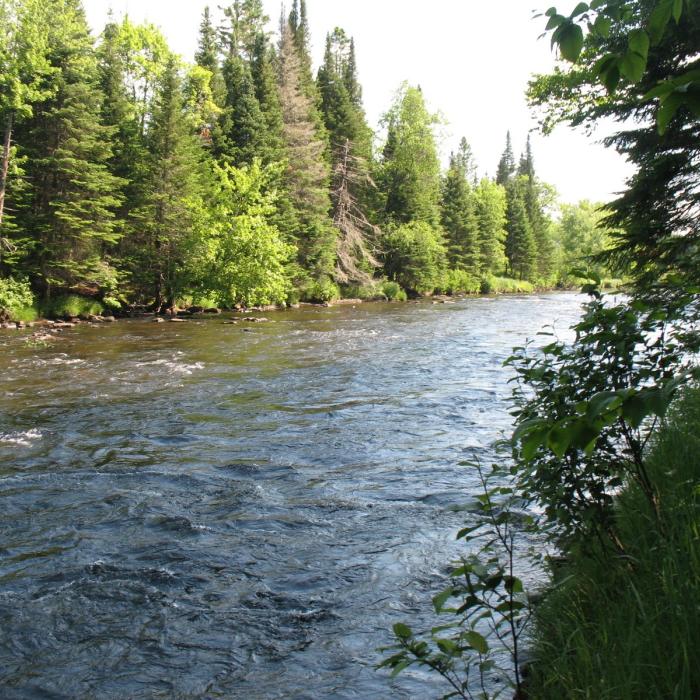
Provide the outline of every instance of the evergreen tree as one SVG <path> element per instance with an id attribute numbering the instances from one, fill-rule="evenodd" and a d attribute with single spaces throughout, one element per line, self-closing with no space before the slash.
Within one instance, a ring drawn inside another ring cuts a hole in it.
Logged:
<path id="1" fill-rule="evenodd" d="M 504 187 L 509 183 L 516 171 L 515 159 L 512 146 L 510 131 L 507 132 L 506 146 L 497 169 L 496 182 Z"/>
<path id="2" fill-rule="evenodd" d="M 420 89 L 403 85 L 391 109 L 383 118 L 387 128 L 387 138 L 383 153 L 383 162 L 381 170 L 381 186 L 386 199 L 385 212 L 386 218 L 397 222 L 424 221 L 434 226 L 439 225 L 441 188 L 440 177 L 440 165 L 433 133 L 436 117 L 428 112 Z"/>
<path id="3" fill-rule="evenodd" d="M 505 250 L 511 275 L 522 280 L 534 280 L 537 272 L 537 254 L 536 243 L 527 211 L 525 196 L 528 181 L 527 177 L 519 177 L 512 180 L 506 189 L 507 210 L 506 215 L 506 229 L 507 233 Z"/>
<path id="4" fill-rule="evenodd" d="M 533 180 L 535 176 L 534 161 L 532 150 L 530 134 L 528 134 L 525 153 L 521 154 L 517 175 L 522 176 L 526 176 Z"/>
<path id="5" fill-rule="evenodd" d="M 223 75 L 225 87 L 225 101 L 222 115 L 213 132 L 214 154 L 219 158 L 233 165 L 240 165 L 252 162 L 255 157 L 262 154 L 266 142 L 267 126 L 255 93 L 255 88 L 249 66 L 239 55 L 231 54 L 224 60 Z"/>
<path id="6" fill-rule="evenodd" d="M 198 65 L 207 69 L 213 74 L 217 72 L 219 65 L 219 59 L 218 38 L 216 29 L 213 24 L 210 13 L 210 9 L 207 5 L 204 10 L 200 27 L 198 46 L 195 56 L 195 61 Z"/>
<path id="7" fill-rule="evenodd" d="M 351 143 L 353 156 L 369 159 L 371 155 L 371 131 L 367 125 L 361 103 L 359 89 L 356 85 L 356 76 L 350 77 L 355 69 L 350 65 L 351 57 L 351 41 L 342 29 L 336 27 L 332 34 L 327 35 L 324 61 L 318 72 L 317 83 L 321 101 L 321 110 L 326 128 L 328 132 L 335 163 L 345 147 L 347 140 Z"/>
<path id="8" fill-rule="evenodd" d="M 51 1 L 47 7 L 51 20 L 48 29 L 48 59 L 53 70 L 54 89 L 50 97 L 35 105 L 32 118 L 27 120 L 18 132 L 18 140 L 26 160 L 26 177 L 32 193 L 17 213 L 24 230 L 32 232 L 35 243 L 30 260 L 37 284 L 47 298 L 58 288 L 88 287 L 93 290 L 113 284 L 114 272 L 105 256 L 118 239 L 114 211 L 120 204 L 118 193 L 122 182 L 109 172 L 108 164 L 112 156 L 110 145 L 113 130 L 100 124 L 103 95 L 99 88 L 99 73 L 93 45 L 82 8 L 77 0 Z"/>
<path id="9" fill-rule="evenodd" d="M 1 139 L 0 164 L 0 261 L 4 252 L 14 250 L 16 245 L 3 236 L 9 232 L 5 216 L 5 202 L 10 172 L 10 166 L 13 153 L 13 130 L 19 122 L 32 116 L 34 103 L 49 97 L 56 88 L 56 82 L 50 79 L 53 69 L 48 59 L 48 27 L 51 17 L 46 4 L 38 0 L 0 0 L 0 133 Z"/>
<path id="10" fill-rule="evenodd" d="M 477 182 L 477 167 L 474 159 L 473 152 L 466 138 L 462 137 L 457 151 L 454 155 L 454 160 L 455 166 L 459 168 L 470 185 L 476 186 Z"/>
<path id="11" fill-rule="evenodd" d="M 451 154 L 449 168 L 443 181 L 442 196 L 442 224 L 447 240 L 448 261 L 454 269 L 462 270 L 476 276 L 480 273 L 480 261 L 479 234 L 474 197 L 466 177 L 463 161 L 459 155 Z"/>
<path id="12" fill-rule="evenodd" d="M 193 133 L 189 121 L 185 118 L 182 82 L 175 58 L 171 57 L 168 61 L 160 86 L 148 136 L 149 166 L 144 205 L 138 214 L 143 239 L 140 248 L 141 256 L 140 265 L 135 273 L 145 285 L 151 284 L 153 302 L 156 309 L 173 306 L 178 295 L 183 289 L 185 276 L 187 244 L 196 226 L 197 212 L 201 207 L 204 194 L 203 155 L 201 139 Z"/>
<path id="13" fill-rule="evenodd" d="M 507 263 L 505 253 L 506 227 L 506 196 L 505 189 L 488 178 L 483 178 L 475 189 L 476 208 L 479 232 L 479 240 L 480 260 L 482 272 L 500 275 L 504 273 Z"/>
<path id="14" fill-rule="evenodd" d="M 274 49 L 270 46 L 266 35 L 260 33 L 256 38 L 250 65 L 255 94 L 265 123 L 265 145 L 259 156 L 263 163 L 271 163 L 283 160 L 286 156 L 284 145 L 283 121 L 275 61 Z"/>
<path id="15" fill-rule="evenodd" d="M 299 263 L 317 279 L 332 274 L 335 264 L 335 233 L 330 224 L 329 213 L 331 206 L 329 191 L 330 172 L 325 158 L 326 142 L 320 137 L 314 117 L 318 113 L 304 86 L 304 70 L 290 23 L 282 26 L 279 54 L 279 81 L 285 142 L 288 155 L 288 163 L 285 181 L 298 223 L 298 229 L 295 236 L 299 251 Z"/>

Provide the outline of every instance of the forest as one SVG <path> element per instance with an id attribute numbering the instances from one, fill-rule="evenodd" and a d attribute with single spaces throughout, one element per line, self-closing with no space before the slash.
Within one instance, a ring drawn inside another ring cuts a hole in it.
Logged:
<path id="1" fill-rule="evenodd" d="M 3 141 L 0 187 L 0 308 L 18 320 L 90 309 L 118 311 L 136 303 L 158 311 L 188 304 L 228 308 L 332 301 L 339 298 L 400 299 L 415 295 L 501 292 L 570 286 L 584 258 L 607 247 L 607 233 L 597 225 L 605 214 L 595 204 L 559 205 L 554 187 L 538 178 L 529 137 L 518 159 L 508 132 L 494 178 L 481 175 L 466 137 L 443 169 L 436 130 L 442 119 L 430 109 L 419 86 L 401 84 L 376 131 L 366 122 L 354 40 L 338 27 L 326 34 L 323 64 L 315 72 L 310 55 L 309 21 L 305 0 L 296 0 L 273 36 L 260 0 L 237 0 L 216 15 L 205 9 L 193 64 L 174 54 L 156 26 L 112 18 L 96 40 L 92 38 L 79 0 L 1 0 L 0 5 L 0 125 Z"/>

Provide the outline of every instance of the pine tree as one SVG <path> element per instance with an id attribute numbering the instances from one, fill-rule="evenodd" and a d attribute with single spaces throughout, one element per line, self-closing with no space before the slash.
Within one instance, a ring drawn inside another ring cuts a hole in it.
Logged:
<path id="1" fill-rule="evenodd" d="M 304 88 L 303 67 L 290 22 L 282 26 L 279 54 L 279 81 L 285 140 L 288 157 L 288 164 L 285 181 L 298 223 L 296 241 L 299 251 L 299 263 L 317 279 L 332 274 L 335 264 L 335 233 L 330 224 L 329 213 L 331 206 L 329 195 L 330 172 L 325 158 L 326 144 L 319 134 L 314 117 L 318 113 Z"/>
<path id="2" fill-rule="evenodd" d="M 475 276 L 480 273 L 480 258 L 478 220 L 476 214 L 474 197 L 466 177 L 464 162 L 459 155 L 451 154 L 449 168 L 443 181 L 442 194 L 442 224 L 447 240 L 448 260 L 452 268 L 465 271 Z"/>
<path id="3" fill-rule="evenodd" d="M 359 88 L 356 84 L 357 79 L 351 64 L 351 41 L 342 29 L 336 27 L 332 34 L 327 35 L 324 61 L 318 72 L 317 83 L 321 101 L 321 111 L 330 140 L 334 164 L 343 152 L 346 142 L 350 140 L 353 156 L 367 159 L 371 158 L 371 131 L 367 125 L 361 102 Z"/>
<path id="4" fill-rule="evenodd" d="M 506 189 L 507 211 L 506 229 L 507 233 L 505 253 L 508 259 L 510 274 L 522 280 L 534 280 L 537 272 L 537 254 L 536 243 L 527 211 L 525 200 L 525 190 L 527 186 L 527 178 L 521 177 L 511 181 Z"/>
<path id="5" fill-rule="evenodd" d="M 23 120 L 33 116 L 33 104 L 49 97 L 55 89 L 56 83 L 50 79 L 53 69 L 49 61 L 48 26 L 52 20 L 46 4 L 38 0 L 3 0 L 0 4 L 0 133 L 1 137 L 0 168 L 0 261 L 4 250 L 13 250 L 16 246 L 3 236 L 8 228 L 5 216 L 5 202 L 10 172 L 10 163 L 13 152 L 13 130 Z"/>
<path id="6" fill-rule="evenodd" d="M 235 54 L 227 56 L 223 68 L 224 83 L 226 90 L 222 116 L 213 132 L 214 152 L 215 156 L 233 165 L 239 166 L 253 161 L 255 157 L 261 155 L 265 145 L 267 133 L 267 125 L 256 96 L 252 76 L 248 64 L 239 56 Z"/>
<path id="7" fill-rule="evenodd" d="M 455 165 L 461 170 L 468 183 L 475 187 L 477 183 L 477 167 L 474 159 L 473 152 L 466 138 L 462 137 L 460 141 L 458 149 L 454 156 Z"/>
<path id="8" fill-rule="evenodd" d="M 204 10 L 200 27 L 198 46 L 195 56 L 195 61 L 198 65 L 208 69 L 213 75 L 217 72 L 219 64 L 219 54 L 217 32 L 213 24 L 210 13 L 210 9 L 207 5 Z"/>
<path id="9" fill-rule="evenodd" d="M 479 230 L 479 240 L 480 260 L 482 272 L 499 275 L 504 273 L 507 262 L 505 254 L 506 227 L 506 196 L 505 189 L 488 178 L 483 178 L 475 189 L 476 210 Z"/>
<path id="10" fill-rule="evenodd" d="M 154 308 L 160 309 L 165 305 L 172 307 L 183 286 L 183 272 L 186 263 L 185 254 L 187 239 L 192 235 L 195 224 L 195 213 L 205 192 L 205 181 L 203 171 L 203 152 L 201 139 L 193 133 L 184 114 L 182 83 L 175 58 L 171 57 L 168 61 L 160 86 L 148 136 L 149 156 L 149 168 L 146 187 L 146 200 L 138 215 L 143 237 L 139 273 L 144 284 L 151 285 Z"/>
<path id="11" fill-rule="evenodd" d="M 48 27 L 48 59 L 53 70 L 54 92 L 49 98 L 35 105 L 33 116 L 18 130 L 18 140 L 26 160 L 26 177 L 31 189 L 31 196 L 18 213 L 23 229 L 32 232 L 35 242 L 30 261 L 38 284 L 47 298 L 58 288 L 89 288 L 94 291 L 113 282 L 114 276 L 106 255 L 118 239 L 114 211 L 119 205 L 120 180 L 109 172 L 108 164 L 112 156 L 110 141 L 114 131 L 100 123 L 103 95 L 99 88 L 98 68 L 93 45 L 82 8 L 77 0 L 51 1 L 47 8 L 52 20 Z"/>
<path id="12" fill-rule="evenodd" d="M 510 131 L 507 132 L 506 146 L 498 166 L 496 178 L 496 182 L 504 187 L 509 183 L 516 171 L 515 159 L 512 146 Z"/>
<path id="13" fill-rule="evenodd" d="M 517 175 L 526 176 L 532 179 L 535 177 L 534 160 L 532 150 L 530 134 L 528 134 L 525 153 L 521 154 Z"/>

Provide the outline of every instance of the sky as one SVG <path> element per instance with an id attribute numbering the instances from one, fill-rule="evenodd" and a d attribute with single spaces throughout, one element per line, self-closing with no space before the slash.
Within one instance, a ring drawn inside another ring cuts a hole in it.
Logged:
<path id="1" fill-rule="evenodd" d="M 307 0 L 313 56 L 317 67 L 322 57 L 326 33 L 339 25 L 355 38 L 359 72 L 368 119 L 375 129 L 403 80 L 421 87 L 431 110 L 440 112 L 447 125 L 441 128 L 440 149 L 444 160 L 464 135 L 471 144 L 481 174 L 493 175 L 505 145 L 506 131 L 511 130 L 516 159 L 524 148 L 527 135 L 537 124 L 536 117 L 527 106 L 524 94 L 531 74 L 550 71 L 556 61 L 547 38 L 539 39 L 545 25 L 542 18 L 533 19 L 533 10 L 547 9 L 550 0 L 349 0 Z M 556 186 L 562 200 L 571 203 L 584 199 L 607 201 L 623 188 L 625 179 L 631 172 L 629 165 L 615 152 L 598 144 L 603 132 L 588 136 L 560 125 L 550 137 L 533 132 L 531 136 L 538 177 Z M 203 7 L 210 3 L 213 12 L 221 0 L 84 0 L 87 17 L 96 35 L 102 30 L 110 8 L 117 17 L 127 13 L 133 22 L 149 21 L 161 28 L 173 51 L 192 61 Z M 265 0 L 266 11 L 273 18 L 271 28 L 275 27 L 282 3 L 277 0 Z M 574 3 L 562 0 L 562 8 Z"/>

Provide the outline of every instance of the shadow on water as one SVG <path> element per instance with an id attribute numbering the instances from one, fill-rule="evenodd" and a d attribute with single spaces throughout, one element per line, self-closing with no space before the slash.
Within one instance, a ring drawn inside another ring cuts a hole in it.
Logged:
<path id="1" fill-rule="evenodd" d="M 435 696 L 435 680 L 415 671 L 391 683 L 373 670 L 377 647 L 389 643 L 392 622 L 409 618 L 419 627 L 430 624 L 430 594 L 442 585 L 449 560 L 461 552 L 453 537 L 468 515 L 455 509 L 478 490 L 474 476 L 457 462 L 475 454 L 490 460 L 490 445 L 509 427 L 507 371 L 501 365 L 513 346 L 552 321 L 563 333 L 579 314 L 580 296 L 558 295 L 465 300 L 449 305 L 372 305 L 280 313 L 244 332 L 241 325 L 224 325 L 219 317 L 166 325 L 133 320 L 99 328 L 80 327 L 47 348 L 30 347 L 20 335 L 1 335 L 0 478 L 0 693 L 3 698 L 407 698 Z"/>

